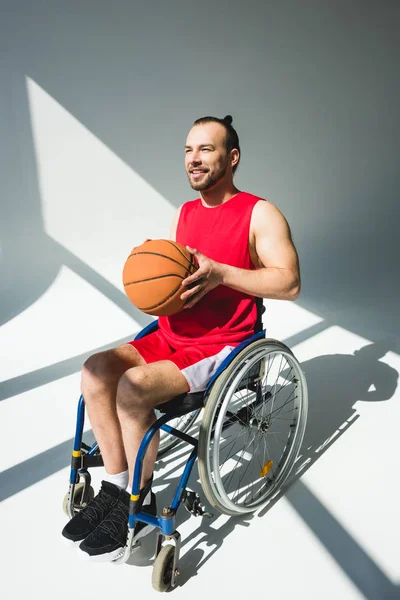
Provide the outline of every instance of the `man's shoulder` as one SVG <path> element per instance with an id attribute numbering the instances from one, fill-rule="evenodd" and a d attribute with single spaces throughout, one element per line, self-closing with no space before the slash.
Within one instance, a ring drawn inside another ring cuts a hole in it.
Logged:
<path id="1" fill-rule="evenodd" d="M 241 191 L 243 192 L 239 192 L 249 199 L 251 199 L 255 201 L 263 201 L 267 200 L 265 198 L 258 195 L 256 195 L 246 191 Z"/>
<path id="2" fill-rule="evenodd" d="M 252 232 L 255 232 L 260 229 L 265 232 L 268 229 L 276 230 L 281 227 L 286 227 L 288 224 L 284 215 L 278 207 L 273 203 L 271 201 L 264 198 L 259 198 L 259 201 L 255 202 L 253 207 L 250 227 Z"/>
<path id="3" fill-rule="evenodd" d="M 246 204 L 251 206 L 253 214 L 256 213 L 264 214 L 277 209 L 277 207 L 272 203 L 264 197 L 247 192 L 243 191 L 242 193 L 243 200 Z"/>
<path id="4" fill-rule="evenodd" d="M 282 214 L 278 207 L 271 201 L 265 198 L 260 197 L 256 196 L 251 196 L 255 199 L 254 206 L 255 211 L 261 214 Z"/>

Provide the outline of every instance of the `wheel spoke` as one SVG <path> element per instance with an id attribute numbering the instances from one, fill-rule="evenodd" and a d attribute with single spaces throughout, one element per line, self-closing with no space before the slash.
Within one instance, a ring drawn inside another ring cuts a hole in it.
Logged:
<path id="1" fill-rule="evenodd" d="M 305 427 L 306 409 L 306 386 L 304 376 L 298 363 L 291 353 L 282 345 L 261 340 L 241 351 L 249 358 L 239 361 L 240 354 L 220 377 L 222 381 L 214 398 L 212 389 L 205 406 L 209 421 L 208 430 L 201 429 L 207 437 L 202 445 L 202 453 L 206 458 L 199 463 L 202 482 L 208 499 L 223 512 L 229 509 L 228 515 L 250 512 L 266 502 L 281 486 L 289 474 L 299 451 Z M 270 468 L 266 475 L 261 476 L 266 467 Z M 206 474 L 207 481 L 202 480 Z"/>

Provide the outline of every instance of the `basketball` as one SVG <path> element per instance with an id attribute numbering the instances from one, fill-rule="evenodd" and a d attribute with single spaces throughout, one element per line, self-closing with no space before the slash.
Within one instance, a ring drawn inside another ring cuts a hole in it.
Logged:
<path id="1" fill-rule="evenodd" d="M 197 270 L 197 262 L 194 256 L 181 244 L 168 240 L 161 239 L 159 240 L 149 240 L 132 250 L 125 263 L 123 270 L 123 283 L 125 292 L 130 300 L 138 309 L 147 314 L 158 316 L 167 316 L 172 315 L 182 310 L 185 300 L 181 300 L 180 295 L 188 288 L 182 287 L 182 281 Z"/>

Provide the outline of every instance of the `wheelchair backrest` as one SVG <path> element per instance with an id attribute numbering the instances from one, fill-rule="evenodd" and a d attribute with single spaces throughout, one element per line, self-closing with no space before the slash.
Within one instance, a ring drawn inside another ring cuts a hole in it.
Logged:
<path id="1" fill-rule="evenodd" d="M 263 303 L 263 299 L 261 298 L 256 297 L 257 315 L 257 319 L 255 327 L 255 334 L 260 333 L 263 329 L 262 316 L 265 311 L 265 307 Z"/>

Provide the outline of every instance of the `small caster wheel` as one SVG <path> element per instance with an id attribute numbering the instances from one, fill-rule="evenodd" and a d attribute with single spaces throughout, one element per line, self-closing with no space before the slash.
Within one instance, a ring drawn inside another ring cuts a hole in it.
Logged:
<path id="1" fill-rule="evenodd" d="M 174 559 L 175 547 L 170 544 L 162 547 L 154 562 L 152 574 L 152 585 L 155 590 L 161 592 L 166 592 L 171 586 L 172 574 Z"/>
<path id="2" fill-rule="evenodd" d="M 79 483 L 75 485 L 73 503 L 73 507 L 78 511 L 83 508 L 85 508 L 88 503 L 94 498 L 94 490 L 91 485 L 87 490 L 85 502 L 81 505 L 82 496 L 84 487 L 84 483 Z M 68 517 L 68 496 L 69 494 L 68 491 L 63 500 L 62 506 L 65 513 Z"/>

